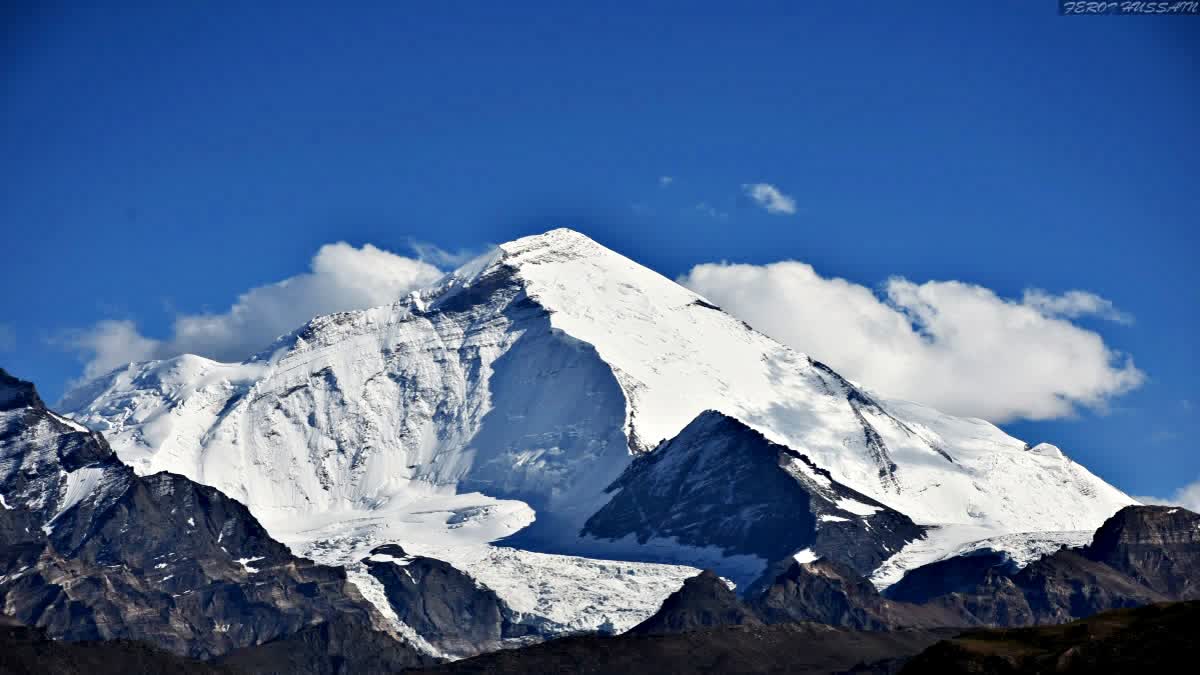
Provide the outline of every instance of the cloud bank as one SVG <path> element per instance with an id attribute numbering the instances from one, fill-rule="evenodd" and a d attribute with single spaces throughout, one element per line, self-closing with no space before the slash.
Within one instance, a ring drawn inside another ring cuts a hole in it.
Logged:
<path id="1" fill-rule="evenodd" d="M 796 204 L 793 198 L 785 194 L 776 186 L 766 183 L 743 184 L 743 190 L 750 199 L 769 213 L 784 215 L 796 214 Z"/>
<path id="2" fill-rule="evenodd" d="M 1099 295 L 1076 290 L 1058 296 L 1032 288 L 1019 300 L 1003 299 L 989 289 L 955 281 L 918 283 L 893 277 L 878 291 L 841 279 L 820 277 L 808 264 L 789 261 L 763 265 L 700 264 L 678 280 L 776 339 L 830 364 L 847 376 L 889 396 L 922 402 L 953 414 L 981 417 L 997 422 L 1015 419 L 1046 419 L 1069 416 L 1079 408 L 1103 408 L 1109 399 L 1139 386 L 1145 378 L 1131 360 L 1110 349 L 1099 335 L 1072 322 L 1085 316 L 1126 323 L 1133 320 Z M 170 335 L 162 339 L 147 336 L 130 320 L 104 320 L 66 340 L 84 359 L 84 381 L 130 362 L 168 358 L 187 352 L 226 362 L 242 361 L 317 315 L 383 305 L 438 280 L 441 268 L 459 262 L 463 255 L 414 244 L 418 258 L 400 256 L 369 245 L 358 248 L 342 242 L 321 247 L 311 261 L 311 271 L 246 291 L 223 313 L 183 314 L 175 318 Z"/>
<path id="3" fill-rule="evenodd" d="M 130 362 L 166 358 L 187 352 L 226 362 L 241 361 L 269 345 L 275 338 L 297 328 L 317 315 L 372 307 L 396 301 L 412 290 L 431 284 L 441 276 L 440 268 L 423 260 L 396 255 L 368 244 L 359 248 L 340 242 L 322 246 L 311 260 L 311 271 L 271 284 L 254 288 L 241 295 L 226 312 L 215 314 L 187 314 L 176 317 L 170 338 L 161 340 L 143 336 L 134 322 L 126 320 L 105 320 L 67 339 L 68 344 L 80 352 L 85 361 L 83 380 L 90 379 Z M 419 253 L 422 257 L 436 253 L 448 259 L 455 258 L 431 248 Z"/>
<path id="4" fill-rule="evenodd" d="M 935 281 L 918 284 L 899 277 L 888 280 L 879 293 L 847 280 L 821 277 L 810 265 L 792 260 L 763 266 L 736 264 L 704 264 L 695 266 L 678 281 L 784 343 L 830 365 L 843 374 L 887 396 L 922 402 L 949 413 L 1003 422 L 1020 418 L 1038 420 L 1070 416 L 1080 407 L 1102 409 L 1109 399 L 1139 386 L 1145 378 L 1130 359 L 1107 347 L 1100 335 L 1072 323 L 1070 319 L 1087 316 L 1129 322 L 1108 300 L 1079 290 L 1057 296 L 1033 289 L 1020 300 L 1003 299 L 987 288 L 955 281 Z"/>

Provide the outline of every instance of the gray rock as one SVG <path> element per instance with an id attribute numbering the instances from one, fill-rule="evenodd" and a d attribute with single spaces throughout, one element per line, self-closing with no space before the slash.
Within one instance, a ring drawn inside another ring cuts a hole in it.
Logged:
<path id="1" fill-rule="evenodd" d="M 814 465 L 807 456 L 773 442 L 741 422 L 716 411 L 707 411 L 654 451 L 638 458 L 607 490 L 617 494 L 585 523 L 583 534 L 612 541 L 631 535 L 643 543 L 653 538 L 674 539 L 683 545 L 720 548 L 726 555 L 753 555 L 768 561 L 782 560 L 807 547 L 817 555 L 835 560 L 864 575 L 907 543 L 923 536 L 924 530 L 904 515 L 832 479 L 828 472 Z M 843 510 L 838 504 L 848 499 L 876 510 L 869 517 Z"/>

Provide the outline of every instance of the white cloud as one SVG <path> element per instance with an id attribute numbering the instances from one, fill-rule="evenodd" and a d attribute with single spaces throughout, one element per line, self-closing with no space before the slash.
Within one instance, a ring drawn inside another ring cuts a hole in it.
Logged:
<path id="1" fill-rule="evenodd" d="M 1200 514 L 1200 479 L 1176 490 L 1170 497 L 1164 498 L 1145 496 L 1133 497 L 1145 504 L 1152 504 L 1174 506 L 1179 506 Z"/>
<path id="2" fill-rule="evenodd" d="M 14 350 L 16 345 L 16 334 L 14 329 L 9 325 L 5 323 L 0 323 L 0 352 Z"/>
<path id="3" fill-rule="evenodd" d="M 674 182 L 674 177 L 668 175 L 660 176 L 658 180 L 660 187 L 666 187 L 670 185 Z"/>
<path id="4" fill-rule="evenodd" d="M 785 194 L 775 186 L 767 183 L 755 183 L 753 184 L 743 184 L 742 188 L 748 197 L 768 212 L 774 214 L 796 214 L 796 204 L 793 198 Z"/>
<path id="5" fill-rule="evenodd" d="M 67 339 L 67 344 L 80 351 L 86 361 L 84 379 L 93 378 L 127 362 L 170 357 L 186 352 L 224 361 L 240 361 L 268 346 L 276 337 L 296 329 L 314 316 L 381 305 L 398 300 L 410 291 L 436 281 L 442 274 L 438 268 L 425 261 L 396 255 L 368 244 L 359 248 L 340 242 L 322 246 L 311 261 L 311 272 L 297 275 L 276 283 L 249 289 L 224 313 L 181 315 L 176 318 L 171 336 L 163 341 L 143 336 L 132 321 L 105 320 Z M 436 249 L 425 248 L 422 257 L 433 256 Z M 445 260 L 455 257 L 442 253 Z"/>
<path id="6" fill-rule="evenodd" d="M 103 374 L 126 363 L 157 358 L 160 352 L 161 342 L 141 335 L 133 321 L 125 320 L 102 320 L 87 330 L 67 338 L 66 344 L 78 351 L 87 358 L 82 380 L 87 380 Z"/>
<path id="7" fill-rule="evenodd" d="M 788 261 L 765 265 L 704 264 L 695 267 L 679 281 L 775 338 L 826 363 L 843 374 L 889 396 L 926 403 L 947 412 L 998 421 L 1068 417 L 1080 406 L 1102 409 L 1110 398 L 1140 386 L 1145 376 L 1130 360 L 1107 347 L 1101 336 L 1065 320 L 1062 308 L 1080 305 L 1042 292 L 1034 302 L 1006 300 L 984 287 L 953 281 L 917 284 L 901 278 L 890 278 L 879 294 L 866 287 L 843 279 L 821 277 L 806 263 Z"/>

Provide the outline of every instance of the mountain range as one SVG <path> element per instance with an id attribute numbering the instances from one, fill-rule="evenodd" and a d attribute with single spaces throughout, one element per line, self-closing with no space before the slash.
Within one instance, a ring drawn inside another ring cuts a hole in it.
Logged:
<path id="1" fill-rule="evenodd" d="M 126 365 L 70 390 L 52 413 L 27 382 L 0 375 L 0 522 L 3 613 L 59 639 L 141 639 L 183 656 L 208 659 L 272 645 L 307 644 L 333 651 L 348 638 L 383 641 L 388 668 L 417 667 L 576 633 L 670 633 L 726 625 L 771 626 L 813 622 L 855 630 L 1037 624 L 1074 620 L 1105 609 L 1196 597 L 1194 513 L 1141 507 L 1052 445 L 1019 441 L 984 420 L 952 417 L 922 405 L 888 398 L 769 338 L 704 298 L 574 231 L 561 229 L 503 244 L 426 288 L 382 307 L 317 317 L 240 363 L 222 363 L 192 355 Z"/>

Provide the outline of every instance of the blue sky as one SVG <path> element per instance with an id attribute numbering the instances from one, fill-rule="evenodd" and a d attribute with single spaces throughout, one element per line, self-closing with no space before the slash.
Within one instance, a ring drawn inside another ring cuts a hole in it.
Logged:
<path id="1" fill-rule="evenodd" d="M 509 3 L 406 3 L 336 12 L 292 5 L 245 9 L 206 3 L 134 10 L 5 6 L 0 93 L 0 214 L 6 262 L 0 268 L 0 362 L 56 398 L 83 367 L 67 337 L 105 319 L 131 320 L 145 336 L 167 338 L 176 315 L 224 311 L 246 290 L 303 273 L 320 246 L 341 240 L 411 255 L 414 240 L 458 252 L 567 224 L 673 278 L 699 263 L 804 261 L 821 274 L 878 289 L 895 275 L 917 282 L 959 280 L 1016 299 L 1029 287 L 1057 294 L 1078 288 L 1110 300 L 1132 323 L 1083 316 L 1074 323 L 1133 359 L 1146 378 L 1139 388 L 1066 419 L 1008 422 L 1004 427 L 1026 440 L 1053 442 L 1131 494 L 1164 494 L 1199 478 L 1196 349 L 1200 276 L 1195 265 L 1200 208 L 1200 20 L 1166 17 L 1058 17 L 1052 2 L 892 4 L 849 8 L 839 3 Z M 795 200 L 795 214 L 769 214 L 745 194 L 744 184 L 774 185 Z"/>

